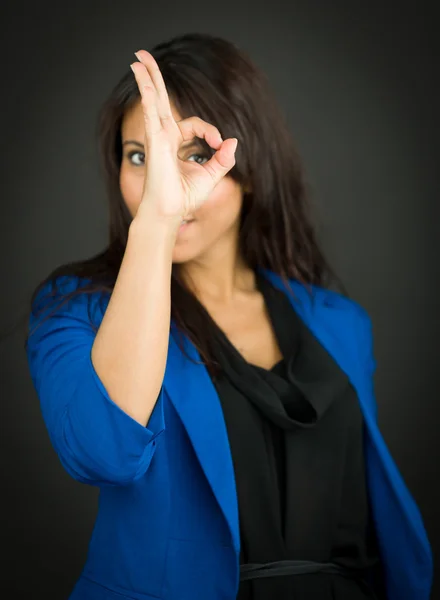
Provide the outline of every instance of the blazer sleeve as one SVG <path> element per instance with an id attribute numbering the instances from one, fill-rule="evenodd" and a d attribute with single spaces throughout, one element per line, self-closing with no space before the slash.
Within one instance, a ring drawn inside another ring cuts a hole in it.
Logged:
<path id="1" fill-rule="evenodd" d="M 90 298 L 85 294 L 80 294 L 57 310 L 50 318 L 45 318 L 45 313 L 36 318 L 34 310 L 40 299 L 48 290 L 47 284 L 39 293 L 33 304 L 29 324 L 30 332 L 26 350 L 31 377 L 39 399 L 44 420 L 52 443 L 64 468 L 75 480 L 95 486 L 116 485 L 127 485 L 139 479 L 146 473 L 155 451 L 156 439 L 165 429 L 163 409 L 163 387 L 159 396 L 147 426 L 143 426 L 126 413 L 112 400 L 94 368 L 91 358 L 91 351 L 95 333 L 90 322 L 87 303 Z M 38 329 L 31 333 L 36 324 Z"/>

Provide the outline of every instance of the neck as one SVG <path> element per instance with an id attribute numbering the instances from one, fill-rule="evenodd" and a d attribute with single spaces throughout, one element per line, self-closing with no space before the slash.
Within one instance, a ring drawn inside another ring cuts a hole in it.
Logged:
<path id="1" fill-rule="evenodd" d="M 217 304 L 230 305 L 245 293 L 253 292 L 256 288 L 255 275 L 252 269 L 247 265 L 238 252 L 228 252 L 218 249 L 210 254 L 181 265 L 181 271 L 186 282 L 202 303 L 214 302 Z"/>

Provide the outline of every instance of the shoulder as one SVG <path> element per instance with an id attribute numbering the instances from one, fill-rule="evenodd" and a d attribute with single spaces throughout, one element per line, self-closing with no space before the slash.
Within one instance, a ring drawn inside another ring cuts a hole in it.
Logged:
<path id="1" fill-rule="evenodd" d="M 335 336 L 345 336 L 347 341 L 352 340 L 359 349 L 367 363 L 371 363 L 371 357 L 373 349 L 373 327 L 371 317 L 363 305 L 339 292 L 316 285 L 311 286 L 311 292 L 302 284 L 294 279 L 291 283 L 296 295 L 300 299 L 303 309 L 303 313 L 310 322 L 321 323 L 333 330 Z"/>
<path id="2" fill-rule="evenodd" d="M 361 304 L 339 292 L 315 284 L 308 286 L 292 277 L 289 281 L 290 287 L 293 292 L 293 299 L 302 313 L 306 316 L 312 319 L 321 311 L 324 311 L 329 308 L 334 309 L 340 313 L 344 313 L 350 319 L 355 319 L 365 324 L 370 322 L 370 318 L 366 310 Z M 282 279 L 279 275 L 268 269 L 260 268 L 258 270 L 277 288 L 289 295 L 290 293 Z"/>
<path id="3" fill-rule="evenodd" d="M 74 275 L 60 275 L 47 278 L 37 286 L 32 299 L 30 320 L 31 324 L 43 319 L 47 316 L 62 316 L 81 317 L 90 315 L 98 310 L 100 314 L 98 318 L 102 318 L 103 307 L 101 301 L 103 297 L 101 293 L 90 288 L 93 281 Z"/>
<path id="4" fill-rule="evenodd" d="M 35 294 L 34 303 L 39 304 L 44 303 L 51 298 L 62 298 L 88 285 L 89 281 L 74 275 L 64 275 L 60 276 L 49 277 L 40 282 L 36 289 L 37 293 Z"/>
<path id="5" fill-rule="evenodd" d="M 323 303 L 327 306 L 346 311 L 351 315 L 362 321 L 369 321 L 370 319 L 368 312 L 359 302 L 346 296 L 339 292 L 318 286 L 313 286 L 316 295 L 320 300 Z"/>
<path id="6" fill-rule="evenodd" d="M 364 324 L 370 323 L 370 318 L 366 309 L 358 302 L 353 299 L 348 297 L 341 293 L 315 284 L 308 289 L 296 279 L 289 280 L 296 297 L 310 311 L 314 314 L 318 311 L 329 308 L 346 314 L 349 319 L 354 319 Z"/>
<path id="7" fill-rule="evenodd" d="M 343 323 L 346 329 L 351 331 L 362 360 L 367 367 L 369 373 L 374 372 L 376 365 L 373 348 L 373 327 L 372 320 L 367 310 L 358 302 L 338 292 L 317 286 L 313 286 L 316 304 L 327 307 L 343 316 Z M 341 333 L 340 327 L 342 324 L 340 319 L 335 319 L 338 328 L 338 332 Z"/>

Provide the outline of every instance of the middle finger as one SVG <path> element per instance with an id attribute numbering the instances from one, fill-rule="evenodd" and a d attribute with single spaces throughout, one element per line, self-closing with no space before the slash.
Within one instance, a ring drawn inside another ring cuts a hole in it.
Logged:
<path id="1" fill-rule="evenodd" d="M 157 105 L 159 117 L 164 120 L 172 118 L 172 114 L 168 95 L 162 74 L 156 61 L 150 53 L 142 49 L 134 53 L 138 59 L 146 68 L 154 85 L 158 99 Z"/>

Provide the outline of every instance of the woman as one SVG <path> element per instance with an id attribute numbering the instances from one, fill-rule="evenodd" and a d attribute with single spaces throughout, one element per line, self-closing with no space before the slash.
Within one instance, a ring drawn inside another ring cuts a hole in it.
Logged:
<path id="1" fill-rule="evenodd" d="M 403 481 L 378 430 L 372 379 L 374 367 L 370 320 L 364 309 L 341 293 L 329 290 L 326 281 L 334 277 L 315 239 L 299 161 L 262 74 L 243 53 L 229 42 L 205 35 L 185 35 L 158 46 L 150 53 L 142 50 L 103 108 L 100 123 L 101 146 L 110 202 L 110 240 L 106 250 L 91 260 L 60 267 L 34 293 L 27 349 L 30 368 L 51 440 L 65 469 L 77 480 L 100 488 L 99 509 L 85 567 L 69 599 L 74 600 L 199 600 L 371 599 L 422 600 L 429 598 L 432 574 L 431 550 L 419 511 Z"/>

